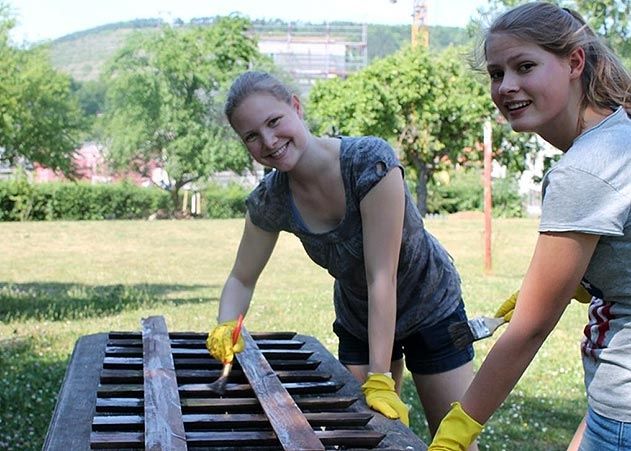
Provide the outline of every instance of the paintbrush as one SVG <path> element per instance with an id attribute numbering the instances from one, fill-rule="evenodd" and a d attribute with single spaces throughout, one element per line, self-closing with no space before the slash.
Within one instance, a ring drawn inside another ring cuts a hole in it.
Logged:
<path id="1" fill-rule="evenodd" d="M 470 320 L 453 323 L 449 325 L 448 330 L 454 344 L 458 348 L 462 349 L 474 342 L 491 336 L 499 326 L 507 322 L 503 317 L 490 317 L 482 316 Z"/>
<path id="2" fill-rule="evenodd" d="M 227 381 L 231 372 L 233 364 L 234 356 L 229 360 L 223 361 L 223 366 L 222 373 L 216 381 L 212 383 L 207 386 L 207 390 L 217 393 L 218 395 L 222 395 L 225 391 Z M 243 314 L 240 314 L 238 318 L 237 323 L 232 333 L 232 344 L 235 345 L 238 341 L 242 326 L 243 320 Z"/>

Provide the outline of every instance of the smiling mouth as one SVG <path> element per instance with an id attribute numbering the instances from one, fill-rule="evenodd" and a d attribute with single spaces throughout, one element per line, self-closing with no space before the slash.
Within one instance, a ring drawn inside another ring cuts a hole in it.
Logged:
<path id="1" fill-rule="evenodd" d="M 281 147 L 267 156 L 267 158 L 277 159 L 279 158 L 286 152 L 289 142 L 288 142 Z"/>
<path id="2" fill-rule="evenodd" d="M 507 108 L 508 112 L 513 112 L 524 108 L 528 106 L 533 102 L 529 101 L 515 101 L 513 102 L 509 102 L 505 103 L 505 107 Z"/>

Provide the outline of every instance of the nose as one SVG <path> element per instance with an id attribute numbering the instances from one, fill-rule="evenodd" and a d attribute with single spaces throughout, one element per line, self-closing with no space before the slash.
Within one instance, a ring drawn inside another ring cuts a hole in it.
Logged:
<path id="1" fill-rule="evenodd" d="M 264 130 L 262 133 L 263 143 L 267 148 L 271 149 L 275 146 L 277 139 L 273 130 Z"/>
<path id="2" fill-rule="evenodd" d="M 513 75 L 509 73 L 505 73 L 503 77 L 500 85 L 498 90 L 500 94 L 506 94 L 518 91 L 519 87 L 517 82 L 517 78 Z"/>

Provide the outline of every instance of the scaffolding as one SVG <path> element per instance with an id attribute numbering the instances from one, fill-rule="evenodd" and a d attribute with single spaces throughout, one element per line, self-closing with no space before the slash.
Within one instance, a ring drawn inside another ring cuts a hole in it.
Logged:
<path id="1" fill-rule="evenodd" d="M 272 23 L 254 25 L 253 30 L 258 39 L 260 52 L 271 57 L 274 63 L 293 76 L 303 95 L 307 93 L 317 80 L 339 77 L 344 79 L 350 74 L 368 65 L 367 48 L 367 24 L 315 24 L 295 22 L 281 25 Z"/>

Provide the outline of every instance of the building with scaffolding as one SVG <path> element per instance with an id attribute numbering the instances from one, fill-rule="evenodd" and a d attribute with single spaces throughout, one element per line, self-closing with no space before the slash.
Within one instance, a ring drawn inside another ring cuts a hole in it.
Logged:
<path id="1" fill-rule="evenodd" d="M 367 24 L 347 24 L 335 23 L 315 24 L 295 22 L 293 23 L 262 23 L 254 24 L 253 30 L 258 39 L 260 52 L 271 57 L 275 64 L 293 76 L 303 95 L 307 94 L 309 90 L 317 80 L 337 77 L 345 78 L 350 74 L 366 66 L 368 62 L 367 41 Z"/>

